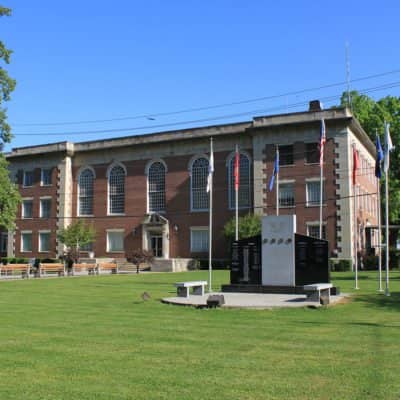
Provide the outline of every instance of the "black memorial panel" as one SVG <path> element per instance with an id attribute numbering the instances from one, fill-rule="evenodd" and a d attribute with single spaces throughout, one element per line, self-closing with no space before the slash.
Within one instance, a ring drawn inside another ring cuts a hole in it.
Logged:
<path id="1" fill-rule="evenodd" d="M 231 274 L 231 284 L 261 284 L 261 264 L 262 266 L 261 257 L 261 235 L 260 235 L 249 238 L 240 240 L 233 242 L 232 247 Z"/>
<path id="2" fill-rule="evenodd" d="M 295 234 L 295 285 L 302 285 L 316 283 L 329 283 L 330 281 L 328 245 L 328 241 L 297 234 Z"/>

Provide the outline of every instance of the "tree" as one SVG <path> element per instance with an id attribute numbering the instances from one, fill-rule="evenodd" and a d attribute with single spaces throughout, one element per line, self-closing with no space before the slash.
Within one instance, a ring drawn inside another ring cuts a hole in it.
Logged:
<path id="1" fill-rule="evenodd" d="M 246 215 L 239 218 L 239 230 L 238 228 L 239 239 L 243 239 L 255 236 L 261 233 L 261 217 L 258 215 L 250 213 Z M 235 228 L 236 226 L 235 217 L 234 217 L 226 223 L 224 227 L 224 234 L 228 239 L 233 240 L 235 239 Z"/>
<path id="2" fill-rule="evenodd" d="M 11 182 L 8 169 L 8 164 L 3 154 L 0 154 L 0 227 L 4 229 L 13 229 L 18 205 L 20 201 L 20 197 L 16 186 Z M 3 144 L 11 141 L 11 129 L 7 121 L 6 109 L 2 104 L 10 99 L 10 93 L 14 90 L 16 82 L 10 77 L 5 69 L 0 64 L 0 152 L 3 148 Z M 1 40 L 0 43 L 0 61 L 4 64 L 9 64 L 12 51 L 7 48 Z M 0 16 L 7 16 L 11 15 L 11 10 L 7 8 L 0 6 Z"/>
<path id="3" fill-rule="evenodd" d="M 360 94 L 356 91 L 351 91 L 351 101 L 352 111 L 370 138 L 375 142 L 375 136 L 377 132 L 383 139 L 384 127 L 384 121 L 390 122 L 390 132 L 393 143 L 396 147 L 390 156 L 389 183 L 389 218 L 390 224 L 399 225 L 400 221 L 400 152 L 398 151 L 400 146 L 400 97 L 388 96 L 376 101 L 365 95 Z M 398 230 L 391 230 L 389 239 L 392 246 L 394 245 L 398 234 Z M 341 100 L 341 106 L 348 106 L 347 93 L 343 93 Z M 382 192 L 381 195 L 383 211 L 385 206 L 384 201 L 383 189 L 384 185 L 381 185 Z"/>
<path id="4" fill-rule="evenodd" d="M 69 261 L 71 260 L 75 262 L 79 260 L 80 253 L 80 249 L 84 246 L 93 243 L 95 239 L 96 233 L 94 227 L 90 225 L 86 225 L 83 220 L 78 220 L 70 225 L 66 228 L 61 230 L 58 234 L 58 240 L 62 243 L 67 247 L 66 260 Z"/>
<path id="5" fill-rule="evenodd" d="M 151 251 L 140 249 L 136 249 L 130 254 L 128 258 L 136 267 L 136 273 L 139 273 L 140 264 L 144 263 L 148 263 L 148 264 L 152 262 L 154 258 L 153 254 Z"/>

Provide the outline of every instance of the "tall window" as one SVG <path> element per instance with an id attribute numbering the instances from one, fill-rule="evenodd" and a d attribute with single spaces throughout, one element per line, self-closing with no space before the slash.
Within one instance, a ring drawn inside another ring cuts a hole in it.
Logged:
<path id="1" fill-rule="evenodd" d="M 291 207 L 295 205 L 294 188 L 294 183 L 292 182 L 281 182 L 283 183 L 279 183 L 279 206 L 282 207 Z"/>
<path id="2" fill-rule="evenodd" d="M 109 199 L 109 214 L 123 214 L 125 210 L 125 171 L 122 166 L 116 165 L 110 170 L 108 179 Z"/>
<path id="3" fill-rule="evenodd" d="M 0 252 L 3 253 L 7 253 L 8 235 L 7 233 L 3 232 L 0 235 Z"/>
<path id="4" fill-rule="evenodd" d="M 279 146 L 279 164 L 282 166 L 289 165 L 293 165 L 294 163 L 293 145 L 281 145 L 283 146 Z"/>
<path id="5" fill-rule="evenodd" d="M 94 174 L 91 169 L 87 168 L 80 173 L 78 181 L 79 188 L 78 189 L 78 197 L 79 195 L 78 204 L 78 215 L 84 216 L 85 215 L 93 215 L 93 194 L 94 178 Z"/>
<path id="6" fill-rule="evenodd" d="M 33 200 L 31 199 L 24 199 L 22 202 L 22 218 L 32 218 L 33 216 Z"/>
<path id="7" fill-rule="evenodd" d="M 23 178 L 23 185 L 24 187 L 28 187 L 33 186 L 34 176 L 34 171 L 24 171 Z"/>
<path id="8" fill-rule="evenodd" d="M 120 230 L 116 229 L 118 230 L 108 230 L 107 233 L 107 252 L 120 252 L 124 251 L 124 230 Z"/>
<path id="9" fill-rule="evenodd" d="M 202 157 L 197 159 L 192 163 L 191 172 L 191 210 L 207 210 L 209 207 L 209 195 L 206 190 L 207 186 L 208 169 L 209 163 L 208 159 Z"/>
<path id="10" fill-rule="evenodd" d="M 32 232 L 30 231 L 23 231 L 25 232 L 21 232 L 21 252 L 31 252 L 32 250 Z"/>
<path id="11" fill-rule="evenodd" d="M 153 163 L 150 167 L 148 173 L 148 212 L 161 212 L 165 211 L 165 175 L 166 171 L 163 163 L 158 161 Z"/>
<path id="12" fill-rule="evenodd" d="M 51 185 L 51 174 L 52 170 L 50 169 L 41 169 L 41 186 L 47 186 Z"/>
<path id="13" fill-rule="evenodd" d="M 305 159 L 306 163 L 310 164 L 315 163 L 319 163 L 319 159 L 320 155 L 319 150 L 319 143 L 306 143 L 305 146 L 306 146 L 305 153 Z"/>
<path id="14" fill-rule="evenodd" d="M 310 181 L 306 182 L 306 190 L 307 202 L 307 206 L 316 206 L 320 204 L 320 182 L 319 180 L 317 181 Z M 323 192 L 323 204 L 325 200 L 325 193 L 324 195 L 325 189 Z M 325 188 L 325 184 L 323 187 Z"/>
<path id="15" fill-rule="evenodd" d="M 48 231 L 42 231 L 40 232 L 39 233 L 39 252 L 49 252 L 50 250 L 50 232 Z"/>
<path id="16" fill-rule="evenodd" d="M 239 173 L 239 183 L 238 204 L 239 208 L 249 208 L 251 204 L 251 198 L 250 177 L 251 171 L 250 169 L 251 165 L 249 157 L 244 154 L 240 154 Z M 235 155 L 233 155 L 229 162 L 228 167 L 229 191 L 229 206 L 232 210 L 236 206 L 235 199 L 235 189 L 234 185 L 235 181 L 234 173 Z"/>
<path id="17" fill-rule="evenodd" d="M 51 214 L 51 198 L 43 198 L 41 199 L 40 200 L 40 217 L 43 218 L 50 218 Z"/>
<path id="18" fill-rule="evenodd" d="M 209 248 L 209 231 L 207 227 L 198 227 L 196 228 L 191 228 L 191 252 L 207 252 Z"/>

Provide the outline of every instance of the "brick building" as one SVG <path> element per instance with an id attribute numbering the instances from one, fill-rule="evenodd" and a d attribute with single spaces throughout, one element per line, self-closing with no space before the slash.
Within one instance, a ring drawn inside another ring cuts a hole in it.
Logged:
<path id="1" fill-rule="evenodd" d="M 211 136 L 214 143 L 214 189 L 213 256 L 220 259 L 229 257 L 229 249 L 222 232 L 224 224 L 234 215 L 233 164 L 234 148 L 237 143 L 241 151 L 239 201 L 240 213 L 276 214 L 276 189 L 269 193 L 268 184 L 273 168 L 275 149 L 278 144 L 280 152 L 280 177 L 279 194 L 280 214 L 296 214 L 298 233 L 317 235 L 319 231 L 319 179 L 320 173 L 318 148 L 320 121 L 325 119 L 327 139 L 325 147 L 323 220 L 325 237 L 329 240 L 331 254 L 346 258 L 353 257 L 354 220 L 352 190 L 352 146 L 358 150 L 360 161 L 357 180 L 358 202 L 358 230 L 368 224 L 376 225 L 377 205 L 376 191 L 377 183 L 374 174 L 374 145 L 348 109 L 340 108 L 321 111 L 318 107 L 312 111 L 261 117 L 246 122 L 188 129 L 112 139 L 73 143 L 66 142 L 13 149 L 7 156 L 12 177 L 18 185 L 23 200 L 17 216 L 17 230 L 1 234 L 1 252 L 9 256 L 49 258 L 63 253 L 63 248 L 56 238 L 56 232 L 79 217 L 94 225 L 97 235 L 95 243 L 85 250 L 94 252 L 96 257 L 103 256 L 122 258 L 131 250 L 138 248 L 152 249 L 159 262 L 172 263 L 191 258 L 207 258 L 208 244 L 208 197 L 206 186 Z"/>

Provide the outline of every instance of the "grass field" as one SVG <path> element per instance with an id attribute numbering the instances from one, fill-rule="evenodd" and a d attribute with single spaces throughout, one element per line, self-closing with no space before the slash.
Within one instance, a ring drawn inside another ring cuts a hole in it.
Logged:
<path id="1" fill-rule="evenodd" d="M 0 347 L 0 399 L 53 399 L 137 399 L 395 399 L 400 399 L 400 272 L 391 274 L 391 298 L 377 293 L 376 273 L 361 273 L 359 279 L 360 289 L 350 303 L 321 309 L 238 310 L 204 310 L 160 304 L 159 298 L 174 295 L 173 281 L 207 279 L 207 272 L 200 271 L 191 273 L 39 279 L 0 282 Z M 345 292 L 354 292 L 352 275 L 348 273 L 335 273 L 332 280 Z M 215 271 L 214 277 L 215 286 L 228 282 L 228 271 Z M 152 298 L 145 302 L 139 296 L 146 290 Z"/>

